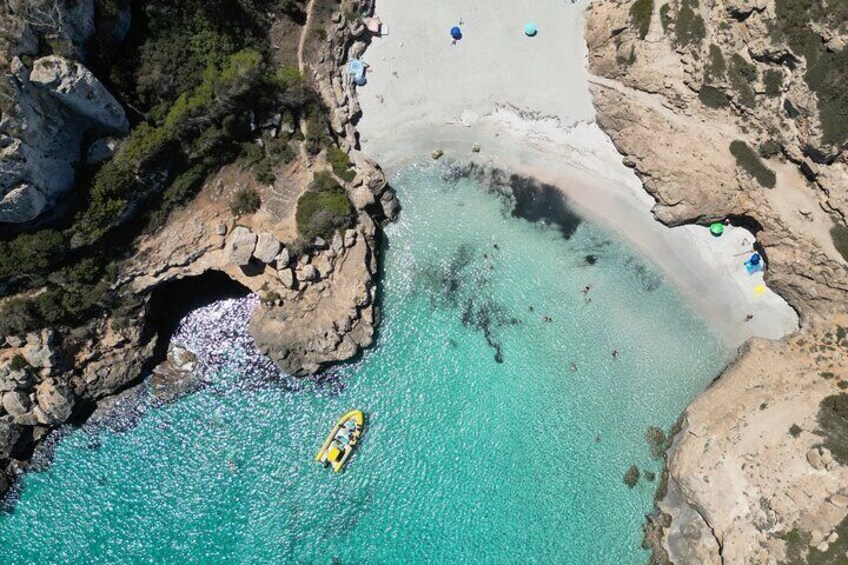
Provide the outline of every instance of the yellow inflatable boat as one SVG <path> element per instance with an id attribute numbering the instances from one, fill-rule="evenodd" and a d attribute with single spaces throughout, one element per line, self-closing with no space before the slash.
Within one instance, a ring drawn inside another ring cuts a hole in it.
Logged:
<path id="1" fill-rule="evenodd" d="M 316 456 L 316 461 L 320 462 L 327 466 L 331 466 L 336 473 L 340 472 L 349 459 L 364 430 L 364 413 L 359 410 L 352 410 L 345 414 L 339 419 Z"/>

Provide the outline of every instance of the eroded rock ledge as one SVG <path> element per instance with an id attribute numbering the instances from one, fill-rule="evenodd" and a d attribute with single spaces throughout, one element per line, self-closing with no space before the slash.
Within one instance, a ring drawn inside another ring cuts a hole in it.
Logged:
<path id="1" fill-rule="evenodd" d="M 848 378 L 845 304 L 848 297 L 848 270 L 828 233 L 833 222 L 845 223 L 848 171 L 846 148 L 825 143 L 817 98 L 804 80 L 806 62 L 774 33 L 775 0 L 698 2 L 684 0 L 654 3 L 648 31 L 641 37 L 629 1 L 600 0 L 589 7 L 586 34 L 598 122 L 656 200 L 655 217 L 664 224 L 703 223 L 730 218 L 753 228 L 768 258 L 767 282 L 801 313 L 802 329 L 784 342 L 753 341 L 741 353 L 740 359 L 686 409 L 667 461 L 667 489 L 659 493 L 658 514 L 649 521 L 655 562 L 696 563 L 751 563 L 806 562 L 808 555 L 840 562 L 848 559 L 843 541 L 848 529 L 848 460 L 829 445 L 834 426 L 848 425 L 847 417 L 832 408 L 844 401 Z M 732 140 L 740 140 L 770 157 L 764 163 L 776 173 L 775 188 L 765 188 L 738 163 L 728 148 Z M 731 63 L 746 74 L 747 87 L 731 74 Z M 822 29 L 822 37 L 830 46 L 839 34 Z M 716 100 L 704 87 L 711 86 L 727 97 Z M 716 69 L 717 51 L 723 52 L 724 69 Z M 678 33 L 679 25 L 688 25 L 689 35 Z M 782 78 L 775 92 L 775 72 Z"/>

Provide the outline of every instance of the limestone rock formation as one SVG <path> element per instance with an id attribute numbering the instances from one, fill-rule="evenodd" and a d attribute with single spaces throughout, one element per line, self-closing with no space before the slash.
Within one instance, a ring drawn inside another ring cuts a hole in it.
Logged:
<path id="1" fill-rule="evenodd" d="M 266 264 L 274 262 L 280 253 L 281 248 L 281 244 L 277 238 L 271 234 L 266 232 L 263 232 L 258 235 L 255 249 L 252 255 L 258 260 Z"/>
<path id="2" fill-rule="evenodd" d="M 48 56 L 35 60 L 29 78 L 29 82 L 39 88 L 80 117 L 86 118 L 96 125 L 106 130 L 125 135 L 129 129 L 129 124 L 123 109 L 117 101 L 91 72 L 78 62 L 68 60 L 58 56 Z"/>
<path id="3" fill-rule="evenodd" d="M 257 240 L 257 235 L 252 233 L 248 228 L 241 226 L 237 226 L 232 232 L 229 238 L 227 246 L 229 253 L 229 262 L 234 265 L 239 266 L 244 266 L 248 264 L 253 256 Z"/>
<path id="4" fill-rule="evenodd" d="M 688 406 L 668 457 L 668 487 L 648 530 L 658 562 L 693 563 L 773 563 L 803 559 L 807 551 L 830 551 L 829 538 L 848 513 L 836 504 L 848 482 L 846 470 L 821 443 L 821 423 L 817 417 L 823 399 L 840 392 L 834 381 L 846 376 L 846 345 L 835 336 L 846 331 L 845 304 L 848 299 L 848 268 L 827 233 L 833 222 L 846 222 L 848 152 L 824 142 L 817 97 L 805 80 L 805 62 L 775 32 L 775 0 L 719 0 L 711 3 L 683 2 L 655 3 L 650 30 L 643 40 L 633 26 L 630 1 L 600 0 L 589 7 L 586 34 L 598 122 L 656 200 L 655 217 L 668 225 L 734 219 L 753 230 L 769 261 L 766 281 L 800 312 L 803 327 L 798 335 L 780 344 L 755 340 L 713 386 Z M 763 152 L 765 165 L 775 173 L 775 189 L 764 187 L 730 152 L 729 144 L 736 139 Z M 786 540 L 802 539 L 802 549 Z M 820 375 L 839 375 L 833 381 Z"/>
<path id="5" fill-rule="evenodd" d="M 373 248 L 374 226 L 365 216 L 358 231 L 360 235 L 352 246 L 337 252 L 331 249 L 318 252 L 309 264 L 302 265 L 296 272 L 297 286 L 278 307 L 267 307 L 257 313 L 251 323 L 251 331 L 260 349 L 271 357 L 283 370 L 296 374 L 308 374 L 316 372 L 326 364 L 350 358 L 361 348 L 370 346 L 373 336 L 376 259 Z M 285 287 L 291 272 L 289 268 L 279 273 Z"/>
<path id="6" fill-rule="evenodd" d="M 119 135 L 127 133 L 128 123 L 123 108 L 100 82 L 81 64 L 55 55 L 35 60 L 31 71 L 17 58 L 12 61 L 12 74 L 6 78 L 13 93 L 14 103 L 9 111 L 0 116 L 0 217 L 0 223 L 23 223 L 36 218 L 72 188 L 75 178 L 75 166 L 79 159 L 84 137 L 91 131 Z"/>

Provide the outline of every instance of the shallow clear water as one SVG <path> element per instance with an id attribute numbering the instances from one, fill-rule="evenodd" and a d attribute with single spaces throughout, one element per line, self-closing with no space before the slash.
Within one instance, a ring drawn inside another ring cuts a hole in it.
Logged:
<path id="1" fill-rule="evenodd" d="M 719 371 L 729 355 L 659 275 L 612 235 L 584 222 L 566 240 L 560 227 L 513 218 L 511 202 L 464 178 L 445 180 L 446 165 L 423 164 L 405 169 L 393 179 L 405 208 L 399 223 L 388 227 L 382 323 L 378 344 L 359 361 L 336 371 L 334 379 L 320 382 L 271 379 L 245 371 L 244 339 L 226 345 L 216 338 L 214 359 L 226 366 L 210 375 L 209 387 L 178 402 L 147 411 L 130 431 L 74 430 L 57 446 L 53 465 L 45 472 L 27 474 L 20 499 L 11 514 L 0 516 L 0 563 L 224 562 L 265 563 L 645 563 L 640 526 L 651 505 L 655 484 L 643 480 L 631 491 L 621 481 L 630 464 L 659 473 L 643 435 L 650 424 L 669 428 L 684 407 Z M 367 434 L 344 474 L 334 475 L 311 459 L 336 418 L 354 406 L 368 412 Z M 251 304 L 246 300 L 216 305 L 218 311 L 242 312 Z M 198 322 L 193 335 L 213 335 Z M 580 292 L 591 284 L 589 304 Z"/>

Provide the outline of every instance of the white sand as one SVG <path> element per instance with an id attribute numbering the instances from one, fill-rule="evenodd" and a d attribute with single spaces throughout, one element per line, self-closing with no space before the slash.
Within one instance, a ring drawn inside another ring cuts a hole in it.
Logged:
<path id="1" fill-rule="evenodd" d="M 448 157 L 501 167 L 560 187 L 575 208 L 592 220 L 617 231 L 662 269 L 698 312 L 731 345 L 739 345 L 751 336 L 779 338 L 797 329 L 797 314 L 770 289 L 760 294 L 754 290 L 763 283 L 761 274 L 750 276 L 744 270 L 742 252 L 752 249 L 753 237 L 745 229 L 728 229 L 721 238 L 713 238 L 706 228 L 691 226 L 669 229 L 656 222 L 650 212 L 653 202 L 633 172 L 624 166 L 609 138 L 596 126 L 589 92 L 583 31 L 585 0 L 572 4 L 571 0 L 434 0 L 427 2 L 407 0 L 378 0 L 377 13 L 389 27 L 390 36 L 375 39 L 363 58 L 371 65 L 367 86 L 358 89 L 364 117 L 358 125 L 364 152 L 389 169 L 428 155 L 440 147 Z M 464 37 L 457 45 L 451 45 L 449 30 L 461 20 Z M 539 36 L 526 38 L 522 27 L 530 20 L 538 24 Z M 475 142 L 483 148 L 478 155 L 470 151 Z M 743 322 L 748 313 L 755 315 L 751 322 Z"/>

